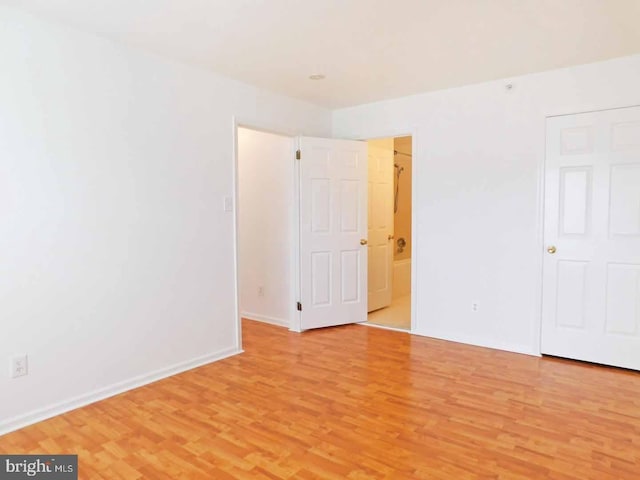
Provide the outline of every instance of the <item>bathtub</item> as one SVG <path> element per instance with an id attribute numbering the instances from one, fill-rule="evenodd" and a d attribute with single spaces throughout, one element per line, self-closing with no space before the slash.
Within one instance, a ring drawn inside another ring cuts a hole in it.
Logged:
<path id="1" fill-rule="evenodd" d="M 393 285 L 392 298 L 395 299 L 411 294 L 411 258 L 407 259 L 397 260 L 393 262 Z"/>

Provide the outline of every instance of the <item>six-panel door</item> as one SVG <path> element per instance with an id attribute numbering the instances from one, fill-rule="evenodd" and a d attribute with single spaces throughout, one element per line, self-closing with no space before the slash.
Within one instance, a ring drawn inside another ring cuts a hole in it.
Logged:
<path id="1" fill-rule="evenodd" d="M 547 147 L 545 177 L 545 217 L 544 226 L 545 252 L 543 283 L 542 353 L 635 369 L 640 369 L 640 106 L 604 111 L 556 117 L 547 120 Z"/>
<path id="2" fill-rule="evenodd" d="M 300 171 L 300 290 L 302 307 L 301 318 L 301 330 L 366 321 L 367 305 L 367 147 L 365 142 L 304 137 L 300 139 L 301 148 Z"/>

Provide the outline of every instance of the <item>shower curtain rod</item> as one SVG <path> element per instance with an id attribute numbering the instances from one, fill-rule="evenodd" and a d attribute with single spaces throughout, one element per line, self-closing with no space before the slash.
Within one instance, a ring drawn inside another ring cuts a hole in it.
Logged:
<path id="1" fill-rule="evenodd" d="M 398 150 L 394 150 L 394 155 L 403 155 L 405 156 L 412 157 L 412 155 L 407 153 L 396 151 Z"/>

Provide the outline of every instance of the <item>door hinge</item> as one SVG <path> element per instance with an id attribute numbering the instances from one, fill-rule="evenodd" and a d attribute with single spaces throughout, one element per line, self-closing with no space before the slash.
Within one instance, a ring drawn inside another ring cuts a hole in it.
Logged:
<path id="1" fill-rule="evenodd" d="M 298 311 L 302 311 L 302 306 L 301 302 L 297 302 L 297 309 Z"/>
<path id="2" fill-rule="evenodd" d="M 296 149 L 296 157 L 295 155 L 296 160 L 300 160 L 301 158 L 301 152 L 299 148 L 297 151 Z"/>

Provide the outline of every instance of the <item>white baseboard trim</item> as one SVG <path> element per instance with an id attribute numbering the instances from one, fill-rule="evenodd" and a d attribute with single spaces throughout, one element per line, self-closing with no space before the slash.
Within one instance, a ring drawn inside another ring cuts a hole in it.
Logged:
<path id="1" fill-rule="evenodd" d="M 368 327 L 377 328 L 386 330 L 393 331 L 410 334 L 412 332 L 408 330 L 395 327 L 388 326 L 367 322 L 360 322 L 355 324 L 360 325 Z"/>
<path id="2" fill-rule="evenodd" d="M 540 357 L 541 356 L 540 352 L 535 352 L 528 346 L 498 342 L 486 339 L 462 335 L 439 334 L 436 332 L 424 332 L 415 330 L 410 333 L 423 336 L 459 343 L 509 352 L 514 353 Z"/>
<path id="3" fill-rule="evenodd" d="M 246 318 L 246 319 L 258 321 L 271 324 L 288 328 L 290 327 L 289 322 L 285 319 L 284 319 L 262 315 L 250 312 L 241 312 L 240 314 L 242 318 Z"/>
<path id="4" fill-rule="evenodd" d="M 235 347 L 199 357 L 123 381 L 67 400 L 14 417 L 4 420 L 0 424 L 0 436 L 27 426 L 119 394 L 154 382 L 204 365 L 230 357 L 243 352 L 243 350 Z"/>

